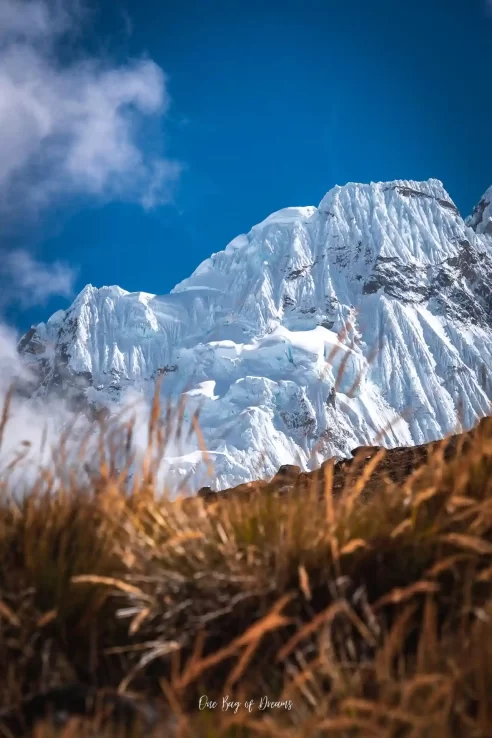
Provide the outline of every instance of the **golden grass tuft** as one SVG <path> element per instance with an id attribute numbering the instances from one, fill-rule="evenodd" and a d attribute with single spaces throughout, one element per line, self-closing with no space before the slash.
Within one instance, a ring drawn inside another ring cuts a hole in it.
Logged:
<path id="1" fill-rule="evenodd" d="M 157 488 L 152 447 L 130 492 L 125 475 L 111 457 L 113 443 L 101 455 L 100 474 L 82 488 L 59 459 L 55 474 L 44 473 L 17 502 L 4 483 L 0 514 L 0 734 L 66 738 L 118 736 L 272 736 L 354 738 L 490 738 L 492 730 L 492 420 L 487 419 L 446 453 L 445 443 L 430 445 L 428 460 L 401 485 L 388 480 L 364 494 L 385 454 L 383 450 L 352 474 L 341 494 L 333 495 L 333 465 L 324 464 L 324 494 L 320 498 L 318 481 L 300 494 L 281 495 L 271 486 L 209 504 L 200 498 L 172 500 Z M 159 444 L 158 406 L 152 412 L 151 442 Z M 221 710 L 224 696 L 242 703 L 236 712 Z M 214 710 L 198 708 L 202 694 L 219 703 Z M 263 696 L 285 707 L 257 708 Z M 250 711 L 243 704 L 255 700 Z"/>

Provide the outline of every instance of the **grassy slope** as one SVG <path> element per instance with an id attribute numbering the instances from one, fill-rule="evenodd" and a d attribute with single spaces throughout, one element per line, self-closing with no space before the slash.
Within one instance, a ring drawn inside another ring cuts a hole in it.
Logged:
<path id="1" fill-rule="evenodd" d="M 45 474 L 20 502 L 13 502 L 5 481 L 0 506 L 0 723 L 5 735 L 21 734 L 46 711 L 96 712 L 100 719 L 112 708 L 127 728 L 138 718 L 131 735 L 151 735 L 139 704 L 156 706 L 156 735 L 231 736 L 263 735 L 408 738 L 490 737 L 492 730 L 492 420 L 486 418 L 471 435 L 463 435 L 448 456 L 443 443 L 430 446 L 428 460 L 403 483 L 373 476 L 385 461 L 383 450 L 361 468 L 341 494 L 333 495 L 333 466 L 324 464 L 321 497 L 318 481 L 301 494 L 279 495 L 271 487 L 211 504 L 199 498 L 172 502 L 156 493 L 152 468 L 147 468 L 129 496 L 122 493 L 124 473 L 116 474 L 109 459 L 102 458 L 100 475 L 82 490 L 65 473 L 63 487 L 54 493 L 55 478 Z M 240 700 L 292 700 L 292 709 L 221 711 L 223 695 Z M 38 736 L 107 736 L 115 721 L 103 728 L 73 723 L 61 728 L 36 728 Z M 219 701 L 216 710 L 197 710 L 200 695 Z M 361 502 L 368 484 L 372 492 Z M 56 473 L 62 478 L 61 458 Z"/>

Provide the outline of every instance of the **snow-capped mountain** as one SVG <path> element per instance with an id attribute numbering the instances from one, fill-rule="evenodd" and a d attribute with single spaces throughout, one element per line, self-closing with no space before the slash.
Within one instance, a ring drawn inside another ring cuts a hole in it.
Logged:
<path id="1" fill-rule="evenodd" d="M 221 489 L 253 479 L 271 477 L 282 464 L 295 463 L 308 470 L 330 456 L 348 456 L 355 446 L 379 443 L 389 446 L 421 444 L 455 431 L 461 419 L 468 428 L 489 411 L 492 387 L 492 189 L 486 194 L 466 224 L 439 180 L 345 185 L 331 190 L 317 207 L 287 208 L 275 213 L 204 262 L 166 296 L 127 292 L 119 287 L 85 287 L 68 310 L 59 312 L 27 333 L 18 349 L 39 375 L 38 395 L 62 388 L 64 394 L 75 392 L 97 407 L 116 407 L 130 388 L 152 396 L 156 375 L 163 374 L 162 394 L 176 399 L 186 392 L 185 425 L 200 404 L 200 426 L 215 469 L 214 488 Z M 210 483 L 198 443 L 192 439 L 188 448 L 165 461 L 170 480 L 192 473 L 191 489 Z"/>

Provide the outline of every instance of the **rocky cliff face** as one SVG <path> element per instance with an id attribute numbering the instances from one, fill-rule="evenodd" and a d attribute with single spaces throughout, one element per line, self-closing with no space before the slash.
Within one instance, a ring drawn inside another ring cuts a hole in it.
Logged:
<path id="1" fill-rule="evenodd" d="M 214 488 L 222 489 L 259 477 L 270 478 L 282 464 L 297 464 L 303 469 L 314 468 L 329 456 L 348 456 L 352 448 L 362 445 L 408 446 L 432 441 L 454 431 L 461 420 L 467 428 L 488 412 L 492 393 L 492 208 L 489 190 L 466 224 L 439 180 L 424 182 L 401 181 L 366 185 L 352 184 L 332 189 L 317 207 L 286 208 L 272 215 L 201 264 L 192 275 L 164 296 L 127 292 L 119 287 L 85 287 L 68 310 L 59 312 L 30 331 L 19 343 L 19 350 L 38 376 L 36 395 L 60 391 L 94 407 L 116 409 L 129 389 L 151 396 L 156 377 L 163 374 L 162 395 L 186 398 L 185 427 L 199 404 L 201 408 L 200 423 L 215 469 Z M 178 481 L 188 474 L 193 489 L 210 484 L 199 446 L 191 444 L 166 460 L 168 479 Z"/>
<path id="2" fill-rule="evenodd" d="M 486 192 L 475 208 L 471 216 L 467 219 L 466 224 L 470 226 L 478 233 L 492 236 L 492 186 Z"/>

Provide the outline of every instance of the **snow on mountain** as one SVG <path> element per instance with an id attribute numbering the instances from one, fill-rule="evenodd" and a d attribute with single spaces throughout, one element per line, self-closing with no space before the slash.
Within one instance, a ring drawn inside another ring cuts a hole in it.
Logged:
<path id="1" fill-rule="evenodd" d="M 483 234 L 492 235 L 492 186 L 486 192 L 475 208 L 472 214 L 466 221 L 477 233 Z"/>
<path id="2" fill-rule="evenodd" d="M 270 478 L 283 463 L 295 463 L 308 470 L 330 456 L 348 456 L 354 447 L 381 442 L 389 447 L 424 443 L 455 431 L 461 418 L 467 428 L 488 412 L 492 393 L 492 278 L 491 197 L 486 195 L 466 225 L 440 181 L 355 184 L 332 188 L 317 207 L 287 208 L 273 214 L 208 259 L 168 294 L 130 293 L 118 287 L 85 287 L 67 311 L 60 311 L 31 330 L 19 343 L 19 351 L 39 375 L 38 396 L 61 389 L 100 407 L 115 408 L 129 390 L 152 396 L 156 376 L 163 374 L 162 394 L 173 399 L 186 396 L 185 426 L 190 424 L 193 411 L 201 405 L 200 424 L 215 469 L 214 488 L 221 489 L 260 477 Z M 173 484 L 191 474 L 189 485 L 195 490 L 210 481 L 197 441 L 165 460 L 168 478 Z"/>

